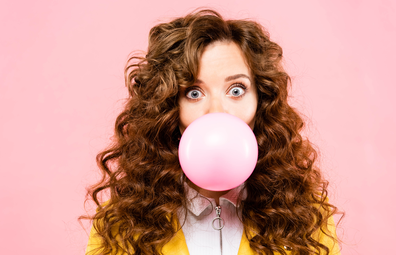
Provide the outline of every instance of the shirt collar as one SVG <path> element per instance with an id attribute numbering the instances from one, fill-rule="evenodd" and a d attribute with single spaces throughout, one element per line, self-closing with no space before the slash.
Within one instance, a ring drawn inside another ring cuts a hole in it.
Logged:
<path id="1" fill-rule="evenodd" d="M 207 198 L 201 194 L 191 187 L 185 182 L 184 187 L 186 192 L 187 202 L 187 209 L 192 212 L 195 216 L 199 216 L 207 207 L 212 206 L 212 202 L 214 205 L 214 199 L 210 198 Z M 235 207 L 240 207 L 237 203 L 238 197 L 240 192 L 243 191 L 241 198 L 243 201 L 246 197 L 246 191 L 247 190 L 243 189 L 244 185 L 245 184 L 241 184 L 241 185 L 231 190 L 218 199 L 222 205 L 222 201 L 227 201 Z"/>

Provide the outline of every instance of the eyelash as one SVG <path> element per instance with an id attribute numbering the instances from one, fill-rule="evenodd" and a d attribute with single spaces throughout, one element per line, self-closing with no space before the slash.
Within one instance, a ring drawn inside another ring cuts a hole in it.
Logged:
<path id="1" fill-rule="evenodd" d="M 188 88 L 185 90 L 185 96 L 188 100 L 197 101 L 201 98 L 191 98 L 187 96 L 189 92 L 191 92 L 193 90 L 197 90 L 201 93 L 204 94 L 201 88 L 197 86 L 193 86 Z M 244 93 L 242 95 L 234 97 L 236 98 L 240 98 L 243 97 L 246 93 L 247 88 L 244 84 L 240 83 L 234 83 L 236 84 L 232 84 L 227 91 L 227 94 L 234 88 L 238 87 L 243 89 L 244 91 Z"/>
<path id="2" fill-rule="evenodd" d="M 185 91 L 185 96 L 188 100 L 197 101 L 201 98 L 191 98 L 187 96 L 189 92 L 191 92 L 193 90 L 197 90 L 201 93 L 204 94 L 200 87 L 196 86 L 194 86 L 187 88 Z"/>
<path id="3" fill-rule="evenodd" d="M 238 87 L 243 89 L 244 91 L 244 93 L 242 95 L 234 97 L 236 98 L 240 98 L 244 96 L 246 94 L 247 88 L 244 84 L 240 83 L 236 83 L 232 85 L 230 85 L 232 86 L 228 89 L 227 94 L 234 88 Z"/>

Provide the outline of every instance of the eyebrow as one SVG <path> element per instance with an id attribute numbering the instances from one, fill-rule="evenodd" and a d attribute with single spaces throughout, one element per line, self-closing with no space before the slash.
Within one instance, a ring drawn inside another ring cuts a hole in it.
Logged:
<path id="1" fill-rule="evenodd" d="M 240 78 L 247 78 L 251 83 L 251 80 L 249 76 L 245 74 L 238 74 L 230 76 L 229 76 L 225 78 L 225 80 L 226 82 L 234 80 Z"/>
<path id="2" fill-rule="evenodd" d="M 239 78 L 246 78 L 251 82 L 252 82 L 249 76 L 245 74 L 237 74 L 235 75 L 229 76 L 225 78 L 226 83 L 227 82 L 238 79 Z M 199 79 L 198 80 L 197 78 L 196 83 L 200 84 L 198 83 L 204 83 Z"/>

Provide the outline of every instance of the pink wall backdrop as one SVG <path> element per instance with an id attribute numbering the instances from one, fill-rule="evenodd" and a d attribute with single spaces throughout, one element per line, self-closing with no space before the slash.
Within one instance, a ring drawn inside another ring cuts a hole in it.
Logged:
<path id="1" fill-rule="evenodd" d="M 107 145 L 111 136 L 113 123 L 126 95 L 123 80 L 123 67 L 131 50 L 146 50 L 148 30 L 155 24 L 186 13 L 200 6 L 214 7 L 227 17 L 255 19 L 267 27 L 273 37 L 284 49 L 286 67 L 293 78 L 292 102 L 309 118 L 307 133 L 321 150 L 321 165 L 331 183 L 331 200 L 347 213 L 338 234 L 344 241 L 343 254 L 392 254 L 396 227 L 395 221 L 396 169 L 395 157 L 396 103 L 395 65 L 396 55 L 396 2 L 391 0 L 365 1 L 354 0 L 322 1 L 313 0 L 287 1 L 243 0 L 180 1 L 176 0 L 160 1 L 107 1 L 1 0 L 0 5 L 0 159 L 1 165 L 0 206 L 0 245 L 2 254 L 83 254 L 88 236 L 76 220 L 84 211 L 83 204 L 86 186 L 98 179 L 98 173 L 94 158 L 97 152 Z"/>

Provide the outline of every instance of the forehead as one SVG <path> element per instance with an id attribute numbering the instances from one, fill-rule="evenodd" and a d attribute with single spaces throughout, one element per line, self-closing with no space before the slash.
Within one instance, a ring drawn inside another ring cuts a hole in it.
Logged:
<path id="1" fill-rule="evenodd" d="M 248 75 L 250 74 L 250 69 L 247 63 L 246 58 L 244 54 L 238 45 L 233 42 L 225 41 L 217 41 L 206 46 L 200 58 L 199 65 L 198 75 L 213 74 L 220 74 L 227 73 L 228 75 L 232 75 L 236 72 L 241 73 Z"/>

